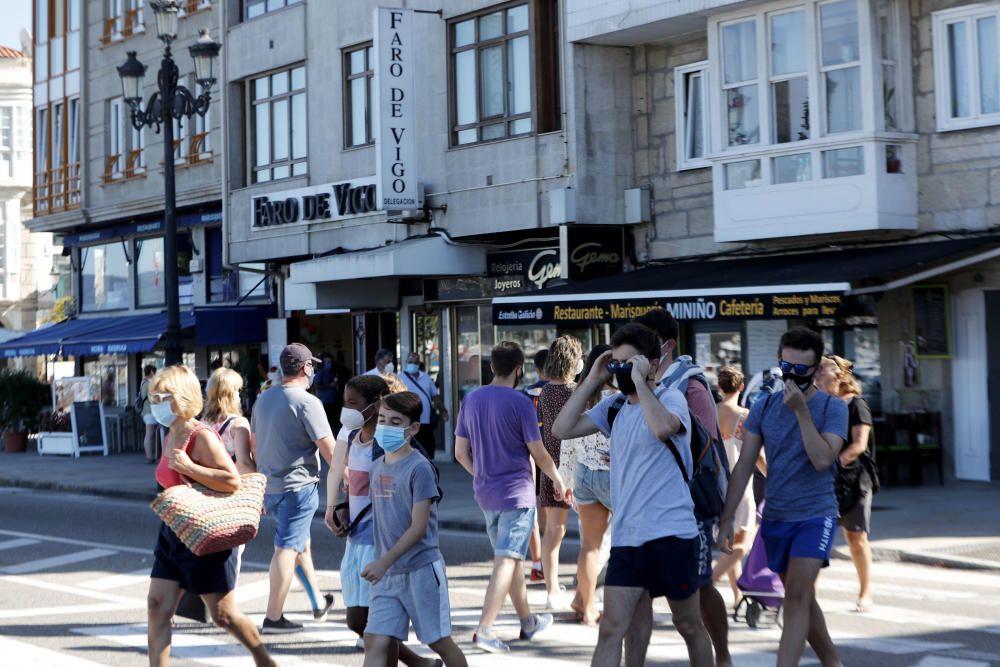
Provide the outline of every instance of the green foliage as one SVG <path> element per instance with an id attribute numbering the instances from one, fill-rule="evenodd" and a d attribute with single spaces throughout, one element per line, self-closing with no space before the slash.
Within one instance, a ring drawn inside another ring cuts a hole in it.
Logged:
<path id="1" fill-rule="evenodd" d="M 75 303 L 72 296 L 69 295 L 58 298 L 54 305 L 48 321 L 55 323 L 61 322 L 67 319 L 71 316 L 75 314 Z"/>
<path id="2" fill-rule="evenodd" d="M 40 413 L 51 404 L 51 390 L 48 385 L 39 381 L 34 375 L 27 371 L 4 369 L 0 371 L 0 431 L 29 431 L 38 429 Z"/>

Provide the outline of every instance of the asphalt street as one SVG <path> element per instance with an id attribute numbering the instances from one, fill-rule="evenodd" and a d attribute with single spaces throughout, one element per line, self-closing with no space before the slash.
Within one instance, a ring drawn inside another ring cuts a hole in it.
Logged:
<path id="1" fill-rule="evenodd" d="M 149 507 L 140 502 L 0 487 L 0 666 L 77 667 L 145 665 L 145 595 L 157 522 Z M 863 617 L 852 611 L 856 585 L 851 563 L 836 560 L 820 580 L 820 600 L 845 664 L 883 667 L 975 667 L 1000 664 L 1000 579 L 998 575 L 893 563 L 875 564 L 876 611 Z M 568 612 L 558 614 L 554 628 L 531 643 L 513 641 L 511 656 L 485 655 L 469 645 L 490 571 L 491 552 L 485 534 L 444 531 L 440 538 L 448 569 L 455 637 L 466 651 L 471 665 L 587 665 L 598 632 L 572 623 Z M 318 521 L 313 524 L 313 549 L 322 587 L 335 593 L 338 603 L 326 622 L 313 622 L 305 594 L 294 587 L 285 612 L 307 626 L 302 633 L 266 638 L 282 665 L 361 665 L 362 654 L 354 648 L 355 638 L 344 624 L 337 571 L 344 546 Z M 210 625 L 181 622 L 174 628 L 174 664 L 186 667 L 252 665 L 247 654 L 224 633 Z M 266 567 L 270 557 L 273 523 L 265 516 L 260 536 L 246 549 L 238 593 L 241 608 L 259 623 L 263 616 L 268 590 Z M 761 628 L 752 631 L 745 623 L 731 622 L 731 646 L 737 666 L 773 665 L 780 630 L 766 617 Z M 657 624 L 649 654 L 649 665 L 686 665 L 684 646 L 672 628 L 665 602 L 656 602 Z M 516 637 L 517 620 L 508 606 L 496 627 L 501 638 Z M 562 582 L 571 584 L 577 545 L 570 543 L 563 550 Z M 540 607 L 545 597 L 543 587 L 532 585 L 529 599 Z M 802 664 L 819 664 L 808 650 Z"/>

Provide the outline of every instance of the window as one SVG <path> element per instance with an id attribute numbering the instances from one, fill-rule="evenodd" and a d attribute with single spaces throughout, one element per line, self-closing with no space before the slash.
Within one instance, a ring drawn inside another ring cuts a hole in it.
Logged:
<path id="1" fill-rule="evenodd" d="M 6 207 L 0 205 L 0 297 L 4 298 L 8 298 L 5 290 L 6 268 Z"/>
<path id="2" fill-rule="evenodd" d="M 937 126 L 939 131 L 944 131 L 1000 124 L 1000 51 L 998 47 L 998 20 L 1000 12 L 995 4 L 976 4 L 933 13 L 934 62 L 937 94 Z"/>
<path id="3" fill-rule="evenodd" d="M 832 134 L 860 130 L 862 125 L 860 47 L 858 19 L 858 6 L 856 0 L 840 0 L 826 4 L 820 5 L 821 63 L 822 80 L 826 110 L 825 119 L 827 134 Z"/>
<path id="4" fill-rule="evenodd" d="M 194 134 L 191 139 L 189 160 L 192 162 L 197 162 L 211 157 L 212 153 L 210 138 L 210 127 L 208 113 L 204 116 L 196 114 L 193 119 L 195 124 L 194 129 Z M 196 82 L 195 85 L 195 93 L 198 97 L 204 94 L 205 90 L 201 84 Z"/>
<path id="5" fill-rule="evenodd" d="M 105 245 L 81 248 L 81 306 L 84 311 L 93 311 L 127 309 L 129 298 L 129 275 L 125 241 L 118 241 Z"/>
<path id="6" fill-rule="evenodd" d="M 104 179 L 107 182 L 124 176 L 127 161 L 125 131 L 125 119 L 127 112 L 123 98 L 116 98 L 109 101 L 108 110 L 107 130 L 108 134 Z"/>
<path id="7" fill-rule="evenodd" d="M 250 82 L 251 100 L 252 139 L 251 146 L 252 182 L 262 182 L 307 174 L 307 154 L 305 68 L 300 66 L 254 79 Z"/>
<path id="8" fill-rule="evenodd" d="M 539 0 L 533 3 L 514 4 L 448 22 L 451 55 L 452 123 L 452 145 L 463 145 L 558 129 L 559 123 L 558 47 L 559 39 L 556 4 L 548 0 Z"/>
<path id="9" fill-rule="evenodd" d="M 164 278 L 163 274 L 164 240 L 160 238 L 150 238 L 136 241 L 136 273 L 137 307 L 161 305 L 165 303 Z"/>
<path id="10" fill-rule="evenodd" d="M 374 73 L 372 63 L 372 44 L 368 44 L 345 51 L 344 56 L 345 84 L 345 147 L 361 146 L 374 143 L 371 114 L 373 95 Z"/>
<path id="11" fill-rule="evenodd" d="M 187 139 L 188 133 L 188 124 L 190 121 L 187 117 L 182 120 L 175 118 L 172 120 L 173 132 L 174 160 L 176 165 L 183 165 L 187 164 L 189 152 L 189 147 Z"/>
<path id="12" fill-rule="evenodd" d="M 676 134 L 677 156 L 677 169 L 682 170 L 709 166 L 709 162 L 705 159 L 709 147 L 706 111 L 707 107 L 707 94 L 708 62 L 700 62 L 675 69 L 675 102 L 677 125 Z"/>
<path id="13" fill-rule="evenodd" d="M 244 0 L 243 4 L 244 10 L 244 19 L 247 20 L 258 17 L 270 12 L 278 10 L 291 5 L 298 4 L 302 0 Z"/>
<path id="14" fill-rule="evenodd" d="M 144 0 L 105 0 L 107 7 L 107 17 L 105 21 L 102 41 L 105 45 L 144 31 L 143 14 Z"/>
<path id="15" fill-rule="evenodd" d="M 0 178 L 12 178 L 14 174 L 14 107 L 0 107 Z"/>

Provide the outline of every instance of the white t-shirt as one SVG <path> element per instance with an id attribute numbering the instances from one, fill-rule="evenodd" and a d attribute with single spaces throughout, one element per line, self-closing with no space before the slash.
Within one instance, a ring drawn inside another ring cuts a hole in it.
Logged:
<path id="1" fill-rule="evenodd" d="M 431 411 L 432 407 L 430 399 L 438 395 L 438 390 L 431 376 L 423 372 L 419 372 L 412 378 L 408 372 L 404 372 L 399 376 L 409 391 L 418 395 L 422 402 L 422 411 L 420 421 L 421 424 L 430 424 L 431 420 Z"/>
<path id="2" fill-rule="evenodd" d="M 607 415 L 616 395 L 604 399 L 586 413 L 601 432 L 610 436 L 612 519 L 612 546 L 639 546 L 656 539 L 669 536 L 692 538 L 699 535 L 691 495 L 677 462 L 667 444 L 657 439 L 648 427 L 640 404 L 624 403 L 609 432 Z M 682 429 L 672 440 L 687 468 L 688 478 L 694 471 L 690 450 L 690 417 L 684 396 L 676 389 L 658 390 L 660 402 L 681 421 Z"/>

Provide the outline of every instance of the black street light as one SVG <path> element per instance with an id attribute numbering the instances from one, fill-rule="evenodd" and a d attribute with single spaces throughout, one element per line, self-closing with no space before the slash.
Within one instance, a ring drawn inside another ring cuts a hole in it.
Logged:
<path id="1" fill-rule="evenodd" d="M 210 107 L 210 89 L 216 80 L 216 67 L 221 44 L 211 39 L 206 30 L 202 31 L 200 37 L 189 49 L 195 68 L 196 80 L 201 85 L 202 93 L 196 97 L 184 86 L 178 84 L 179 73 L 172 57 L 171 44 L 176 38 L 180 0 L 161 0 L 150 3 L 154 13 L 157 36 L 165 45 L 163 58 L 157 76 L 158 88 L 142 108 L 141 81 L 147 68 L 136 57 L 136 51 L 129 51 L 126 62 L 117 68 L 122 84 L 123 96 L 131 109 L 131 125 L 139 131 L 144 127 L 155 127 L 158 134 L 162 131 L 164 143 L 164 181 L 165 191 L 164 212 L 165 298 L 167 310 L 167 326 L 165 334 L 165 357 L 168 365 L 181 363 L 183 349 L 180 320 L 177 254 L 177 241 L 173 119 L 180 122 L 195 115 L 204 116 Z"/>

